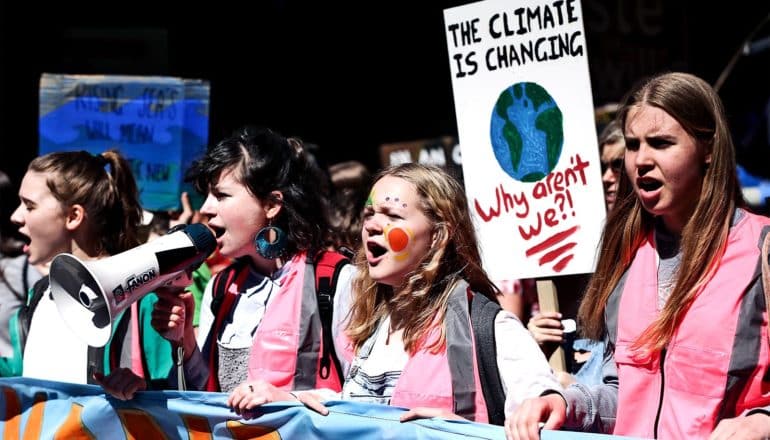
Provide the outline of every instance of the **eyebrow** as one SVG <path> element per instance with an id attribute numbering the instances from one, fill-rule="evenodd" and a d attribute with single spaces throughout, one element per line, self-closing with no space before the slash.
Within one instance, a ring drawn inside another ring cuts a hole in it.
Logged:
<path id="1" fill-rule="evenodd" d="M 374 203 L 376 204 L 364 206 L 364 209 L 368 209 L 375 210 L 375 205 L 377 210 L 380 212 L 391 213 L 403 213 L 405 209 L 402 206 L 391 203 L 384 204 L 382 203 Z"/>

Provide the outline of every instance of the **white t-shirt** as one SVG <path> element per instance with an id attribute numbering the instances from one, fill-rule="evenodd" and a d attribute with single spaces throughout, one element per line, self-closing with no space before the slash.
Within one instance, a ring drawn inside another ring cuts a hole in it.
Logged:
<path id="1" fill-rule="evenodd" d="M 35 310 L 31 322 L 23 357 L 23 376 L 33 378 L 81 384 L 87 384 L 88 345 L 73 332 L 61 317 L 48 288 L 42 297 Z"/>

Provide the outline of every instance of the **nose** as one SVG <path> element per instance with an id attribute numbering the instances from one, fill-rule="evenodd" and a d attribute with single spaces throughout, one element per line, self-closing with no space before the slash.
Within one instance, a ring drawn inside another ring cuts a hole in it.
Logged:
<path id="1" fill-rule="evenodd" d="M 611 166 L 608 166 L 606 170 L 604 172 L 602 176 L 602 181 L 605 183 L 609 184 L 613 183 L 617 180 L 615 172 L 612 168 Z"/>
<path id="2" fill-rule="evenodd" d="M 381 223 L 378 218 L 378 215 L 375 214 L 364 220 L 363 228 L 369 236 L 377 235 L 382 233 L 382 227 Z"/>
<path id="3" fill-rule="evenodd" d="M 209 193 L 200 209 L 200 213 L 208 218 L 214 217 L 216 215 L 216 211 L 217 201 L 215 197 L 210 193 Z"/>
<path id="4" fill-rule="evenodd" d="M 634 166 L 637 170 L 639 175 L 644 175 L 648 171 L 653 168 L 654 164 L 653 155 L 652 157 L 653 149 L 649 145 L 644 142 L 641 142 L 638 148 L 634 151 L 627 151 L 627 156 L 629 153 L 633 155 L 632 162 Z"/>
<path id="5" fill-rule="evenodd" d="M 10 218 L 11 222 L 21 227 L 24 223 L 24 212 L 25 208 L 21 202 L 17 207 L 12 214 Z"/>

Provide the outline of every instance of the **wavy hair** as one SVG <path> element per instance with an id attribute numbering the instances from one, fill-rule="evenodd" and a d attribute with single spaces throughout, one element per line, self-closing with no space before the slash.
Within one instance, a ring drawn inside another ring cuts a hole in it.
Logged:
<path id="1" fill-rule="evenodd" d="M 248 126 L 238 130 L 209 150 L 203 158 L 194 162 L 186 175 L 186 180 L 193 183 L 197 191 L 205 195 L 216 182 L 224 171 L 233 169 L 238 180 L 254 196 L 263 203 L 269 200 L 282 205 L 281 211 L 273 224 L 287 232 L 287 255 L 292 255 L 300 250 L 313 250 L 321 248 L 324 236 L 329 233 L 328 220 L 328 200 L 318 193 L 328 186 L 322 170 L 311 160 L 299 139 L 283 137 L 269 129 Z M 274 191 L 280 191 L 283 197 L 279 201 L 270 194 Z"/>
<path id="2" fill-rule="evenodd" d="M 735 153 L 726 118 L 720 98 L 710 85 L 698 77 L 684 73 L 665 73 L 653 77 L 637 85 L 627 96 L 618 117 L 622 127 L 626 127 L 629 110 L 642 105 L 659 108 L 675 119 L 700 147 L 711 153 L 711 163 L 704 167 L 704 175 L 699 199 L 693 213 L 682 230 L 681 241 L 682 260 L 676 275 L 676 283 L 659 317 L 646 328 L 632 348 L 650 354 L 660 351 L 669 343 L 676 329 L 700 290 L 713 276 L 724 252 L 734 209 L 745 206 L 737 179 Z M 629 268 L 638 249 L 654 228 L 655 217 L 645 211 L 633 191 L 631 182 L 623 169 L 619 184 L 617 205 L 609 214 L 605 225 L 598 264 L 579 309 L 579 319 L 585 335 L 595 339 L 601 338 L 606 331 L 604 313 L 608 299 L 625 271 Z"/>
<path id="3" fill-rule="evenodd" d="M 369 274 L 366 253 L 363 247 L 357 254 L 356 262 L 359 272 L 353 282 L 353 299 L 347 333 L 357 350 L 373 334 L 381 318 L 389 314 L 393 328 L 403 330 L 403 338 L 406 350 L 413 354 L 419 349 L 428 331 L 438 322 L 443 322 L 449 296 L 456 283 L 463 279 L 468 282 L 472 290 L 495 301 L 497 290 L 481 266 L 481 260 L 475 231 L 469 214 L 466 196 L 460 184 L 444 171 L 436 167 L 410 163 L 386 168 L 375 177 L 374 183 L 387 176 L 402 179 L 414 185 L 420 202 L 419 207 L 433 226 L 436 243 L 420 261 L 415 269 L 407 278 L 405 293 L 394 297 L 391 287 L 375 282 Z M 445 345 L 445 329 L 442 325 L 440 339 L 427 349 L 439 352 Z"/>
<path id="4" fill-rule="evenodd" d="M 89 236 L 98 238 L 96 251 L 113 255 L 140 245 L 138 233 L 142 215 L 137 186 L 128 161 L 115 149 L 96 155 L 84 151 L 62 152 L 51 153 L 35 158 L 30 164 L 27 170 L 48 174 L 47 185 L 54 197 L 63 205 L 67 207 L 77 204 L 83 206 L 86 213 L 85 221 L 89 231 Z"/>

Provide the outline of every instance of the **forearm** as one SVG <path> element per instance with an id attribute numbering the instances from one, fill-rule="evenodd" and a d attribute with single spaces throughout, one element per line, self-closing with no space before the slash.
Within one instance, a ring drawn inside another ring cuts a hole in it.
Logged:
<path id="1" fill-rule="evenodd" d="M 564 427 L 585 432 L 612 433 L 615 424 L 617 409 L 617 388 L 606 384 L 590 387 L 577 383 L 564 390 L 562 394 L 567 403 L 567 412 Z"/>
<path id="2" fill-rule="evenodd" d="M 563 394 L 567 403 L 567 417 L 565 427 L 589 432 L 610 433 L 614 430 L 617 411 L 618 389 L 618 378 L 616 365 L 614 359 L 614 353 L 608 351 L 604 358 L 602 372 L 602 383 L 595 386 L 588 386 L 576 383 L 566 389 Z"/>
<path id="3" fill-rule="evenodd" d="M 185 350 L 185 359 L 183 363 L 183 371 L 186 387 L 191 390 L 205 390 L 210 373 L 205 358 L 201 352 L 194 343 L 192 352 L 188 354 Z M 178 380 L 178 370 L 175 364 L 171 369 L 168 379 L 170 385 L 176 389 Z"/>

